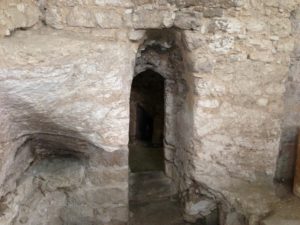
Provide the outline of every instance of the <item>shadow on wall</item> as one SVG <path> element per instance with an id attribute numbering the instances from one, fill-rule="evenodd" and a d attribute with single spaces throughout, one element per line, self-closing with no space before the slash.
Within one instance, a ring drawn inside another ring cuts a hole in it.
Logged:
<path id="1" fill-rule="evenodd" d="M 128 192 L 127 188 L 128 180 L 128 158 L 127 151 L 123 150 L 108 152 L 91 143 L 83 134 L 73 129 L 61 126 L 48 117 L 46 112 L 38 112 L 32 104 L 24 101 L 24 99 L 9 95 L 2 91 L 6 95 L 0 99 L 2 105 L 9 108 L 11 121 L 4 121 L 19 127 L 21 136 L 13 140 L 18 143 L 18 147 L 14 148 L 3 149 L 5 156 L 2 161 L 1 177 L 5 177 L 1 188 L 3 192 L 0 201 L 0 224 L 17 224 L 22 223 L 34 225 L 42 224 L 116 224 L 126 224 L 127 216 Z M 115 188 L 111 188 L 112 183 L 117 184 Z M 6 146 L 16 146 L 12 144 Z"/>
<path id="2" fill-rule="evenodd" d="M 292 127 L 294 128 L 289 127 L 291 128 L 287 128 L 283 129 L 280 146 L 280 150 L 279 155 L 277 161 L 277 165 L 275 177 L 275 182 L 289 184 L 287 185 L 292 185 L 294 179 L 295 169 L 296 160 L 297 138 L 297 131 L 298 131 L 297 127 Z"/>
<path id="3" fill-rule="evenodd" d="M 286 82 L 286 92 L 284 98 L 284 114 L 282 126 L 282 130 L 280 150 L 279 155 L 277 161 L 277 168 L 275 177 L 275 181 L 281 183 L 292 184 L 294 178 L 295 172 L 296 152 L 298 139 L 297 138 L 300 126 L 300 110 L 299 106 L 300 98 L 300 83 L 299 79 L 300 69 L 300 43 L 296 41 L 295 43 L 294 50 L 291 56 L 291 62 L 290 67 L 289 76 Z M 293 35 L 296 39 L 300 34 L 300 7 L 291 13 L 291 19 L 293 30 Z"/>

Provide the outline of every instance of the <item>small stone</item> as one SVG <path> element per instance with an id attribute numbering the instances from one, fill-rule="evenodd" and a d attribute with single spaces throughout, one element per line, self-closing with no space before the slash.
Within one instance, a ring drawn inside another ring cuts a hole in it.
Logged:
<path id="1" fill-rule="evenodd" d="M 220 104 L 218 100 L 214 99 L 211 100 L 207 99 L 206 100 L 202 100 L 198 101 L 198 105 L 205 108 L 218 108 Z"/>
<path id="2" fill-rule="evenodd" d="M 114 10 L 101 10 L 103 11 L 96 12 L 95 15 L 96 20 L 98 25 L 102 28 L 109 29 L 120 28 L 122 25 L 123 24 L 122 15 L 117 12 Z"/>
<path id="3" fill-rule="evenodd" d="M 267 106 L 269 101 L 267 101 L 269 100 L 265 98 L 261 98 L 257 100 L 257 104 L 261 106 Z"/>
<path id="4" fill-rule="evenodd" d="M 181 29 L 186 29 L 190 30 L 191 29 L 196 29 L 201 26 L 201 19 L 202 15 L 200 13 L 196 12 L 182 11 L 180 11 L 176 13 L 176 17 L 174 23 L 175 26 Z"/>
<path id="5" fill-rule="evenodd" d="M 224 13 L 224 10 L 220 8 L 210 8 L 206 10 L 204 10 L 203 15 L 204 17 L 209 18 L 218 17 L 222 17 Z"/>
<path id="6" fill-rule="evenodd" d="M 234 46 L 234 37 L 225 35 L 216 34 L 211 38 L 211 42 L 210 42 L 209 46 L 211 50 L 220 53 L 226 53 L 230 51 Z"/>
<path id="7" fill-rule="evenodd" d="M 137 41 L 141 40 L 145 37 L 146 31 L 144 30 L 131 30 L 128 34 L 128 36 L 129 40 L 133 41 Z"/>
<path id="8" fill-rule="evenodd" d="M 216 202 L 212 200 L 205 198 L 203 200 L 202 198 L 199 202 L 195 203 L 191 202 L 186 203 L 185 209 L 185 213 L 189 215 L 194 216 L 198 215 L 205 216 L 209 215 L 212 211 L 216 209 Z"/>
<path id="9" fill-rule="evenodd" d="M 269 62 L 273 62 L 275 59 L 272 53 L 273 52 L 265 51 L 253 51 L 253 52 L 249 54 L 249 58 L 254 61 L 259 61 L 268 63 Z"/>
<path id="10" fill-rule="evenodd" d="M 86 8 L 78 7 L 77 6 L 73 8 L 67 17 L 67 24 L 71 26 L 78 27 L 94 27 L 96 26 L 96 22 L 94 17 L 90 10 Z"/>

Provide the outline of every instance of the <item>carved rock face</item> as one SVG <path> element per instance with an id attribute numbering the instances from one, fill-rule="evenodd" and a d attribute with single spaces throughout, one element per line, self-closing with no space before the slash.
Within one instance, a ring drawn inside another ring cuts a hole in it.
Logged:
<path id="1" fill-rule="evenodd" d="M 165 95 L 165 107 L 167 118 L 163 125 L 166 129 L 165 140 L 166 173 L 172 178 L 176 190 L 183 190 L 182 199 L 193 202 L 193 194 L 185 196 L 194 181 L 208 196 L 208 192 L 228 207 L 222 211 L 229 213 L 235 208 L 248 215 L 251 224 L 258 223 L 260 217 L 272 211 L 270 205 L 280 200 L 270 191 L 275 172 L 278 179 L 292 179 L 296 128 L 299 124 L 299 12 L 296 8 L 298 0 L 277 1 L 209 0 L 121 0 L 71 0 L 25 1 L 1 0 L 0 8 L 0 224 L 33 224 L 41 219 L 45 209 L 49 210 L 49 216 L 44 223 L 56 224 L 77 221 L 81 224 L 125 224 L 127 219 L 128 163 L 129 102 L 131 83 L 135 74 L 151 68 L 166 78 Z M 282 157 L 278 158 L 281 139 Z M 236 219 L 234 214 L 228 221 Z M 58 213 L 63 222 L 56 217 Z"/>

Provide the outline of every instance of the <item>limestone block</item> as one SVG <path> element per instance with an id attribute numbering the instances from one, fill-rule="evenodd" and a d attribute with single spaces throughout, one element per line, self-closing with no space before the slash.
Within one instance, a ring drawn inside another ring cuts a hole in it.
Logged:
<path id="1" fill-rule="evenodd" d="M 189 51 L 195 50 L 202 46 L 202 47 L 206 47 L 206 44 L 205 39 L 201 34 L 200 32 L 196 31 L 185 30 L 184 29 L 182 38 L 185 46 Z"/>
<path id="2" fill-rule="evenodd" d="M 12 26 L 21 27 L 26 27 L 26 15 L 20 11 L 16 8 L 12 7 L 13 8 L 6 9 L 6 14 L 11 18 L 11 22 Z"/>
<path id="3" fill-rule="evenodd" d="M 95 4 L 101 6 L 111 6 L 126 7 L 126 8 L 128 7 L 132 7 L 133 5 L 132 1 L 130 0 L 94 0 Z"/>
<path id="4" fill-rule="evenodd" d="M 216 81 L 210 80 L 199 79 L 195 79 L 195 94 L 196 94 L 202 97 L 209 96 L 222 96 L 226 94 L 226 88 L 224 84 Z"/>
<path id="5" fill-rule="evenodd" d="M 127 166 L 128 164 L 128 152 L 124 150 L 120 150 L 116 151 L 110 152 L 105 151 L 99 152 L 100 153 L 96 155 L 92 154 L 90 162 L 92 166 L 102 165 L 106 167 L 118 167 Z"/>
<path id="6" fill-rule="evenodd" d="M 173 25 L 175 19 L 175 15 L 173 11 L 171 10 L 166 10 L 146 9 L 138 9 L 134 11 L 132 20 L 133 26 L 136 29 L 142 29 L 170 27 Z"/>
<path id="7" fill-rule="evenodd" d="M 271 21 L 270 19 L 270 24 L 271 34 L 274 35 L 281 37 L 288 37 L 291 33 L 291 29 L 292 29 L 291 25 L 291 21 L 289 19 L 285 18 L 278 18 L 272 17 Z"/>
<path id="8" fill-rule="evenodd" d="M 214 64 L 215 64 L 213 60 L 208 57 L 197 57 L 199 58 L 195 58 L 191 60 L 190 60 L 192 65 L 189 67 L 191 67 L 191 71 L 198 73 L 212 73 L 214 68 Z"/>
<path id="9" fill-rule="evenodd" d="M 138 41 L 144 38 L 146 33 L 146 31 L 144 30 L 131 30 L 128 35 L 129 40 L 134 41 Z"/>
<path id="10" fill-rule="evenodd" d="M 199 29 L 200 26 L 201 28 L 202 20 L 202 14 L 198 12 L 186 11 L 179 11 L 176 13 L 176 17 L 174 23 L 175 26 L 181 29 Z"/>
<path id="11" fill-rule="evenodd" d="M 265 51 L 254 51 L 249 54 L 250 59 L 254 61 L 269 62 L 273 62 L 275 59 L 272 53 L 273 52 Z"/>
<path id="12" fill-rule="evenodd" d="M 259 50 L 269 50 L 273 48 L 273 44 L 271 40 L 262 39 L 256 38 L 249 38 L 249 44 Z"/>
<path id="13" fill-rule="evenodd" d="M 99 188 L 92 190 L 90 190 L 83 195 L 82 197 L 82 201 L 83 203 L 87 201 L 93 205 L 101 205 L 106 203 L 111 205 L 116 204 L 123 205 L 121 204 L 126 205 L 128 200 L 128 189 L 122 189 L 122 187 L 120 188 Z"/>
<path id="14" fill-rule="evenodd" d="M 284 38 L 286 39 L 282 39 L 278 42 L 277 46 L 277 50 L 281 52 L 284 52 L 289 53 L 293 51 L 295 47 L 295 44 L 294 39 L 290 38 Z"/>
<path id="15" fill-rule="evenodd" d="M 127 168 L 115 169 L 106 169 L 104 168 L 100 170 L 97 168 L 89 169 L 86 174 L 87 174 L 87 178 L 91 184 L 99 187 L 109 185 L 119 185 L 125 187 L 128 185 L 128 168 L 126 167 Z"/>
<path id="16" fill-rule="evenodd" d="M 220 8 L 207 8 L 209 9 L 205 9 L 203 13 L 203 16 L 207 18 L 220 17 L 222 17 L 224 14 L 224 9 Z"/>
<path id="17" fill-rule="evenodd" d="M 119 12 L 115 10 L 111 10 L 105 9 L 106 10 L 96 11 L 95 13 L 95 17 L 98 25 L 102 28 L 110 29 L 114 28 L 118 28 L 122 27 L 123 23 L 123 21 L 122 14 Z"/>
<path id="18" fill-rule="evenodd" d="M 263 20 L 262 18 L 260 19 L 254 18 L 250 18 L 248 19 L 247 19 L 245 23 L 246 23 L 246 27 L 247 31 L 254 32 L 258 32 L 267 31 L 268 26 L 267 25 Z"/>
<path id="19" fill-rule="evenodd" d="M 218 100 L 216 99 L 203 99 L 198 101 L 198 105 L 201 107 L 208 108 L 218 108 L 220 104 Z"/>
<path id="20" fill-rule="evenodd" d="M 223 19 L 218 19 L 212 20 L 212 21 L 209 25 L 208 30 L 209 32 L 214 33 L 218 31 L 221 31 L 226 32 L 230 34 L 235 33 L 239 33 L 239 34 L 243 33 L 242 28 L 243 27 L 242 23 L 238 19 L 232 18 L 221 18 Z"/>
<path id="21" fill-rule="evenodd" d="M 260 106 L 267 106 L 269 102 L 270 101 L 266 98 L 260 98 L 257 100 L 257 104 Z"/>
<path id="22" fill-rule="evenodd" d="M 22 3 L 16 4 L 8 4 L 7 2 L 3 2 L 3 5 L 0 5 L 0 10 L 3 10 L 3 13 L 1 13 L 0 18 L 1 19 L 0 24 L 0 29 L 1 31 L 0 36 L 9 35 L 10 35 L 10 31 L 13 31 L 14 29 L 21 28 L 28 28 L 33 26 L 38 23 L 40 15 L 40 12 L 37 4 L 35 4 L 30 1 L 25 1 Z"/>
<path id="23" fill-rule="evenodd" d="M 211 39 L 209 45 L 210 49 L 215 52 L 220 53 L 227 53 L 234 47 L 234 43 L 235 43 L 234 37 L 226 35 L 215 34 Z"/>
<path id="24" fill-rule="evenodd" d="M 186 206 L 186 213 L 193 215 L 200 214 L 204 216 L 209 214 L 210 212 L 216 208 L 216 203 L 213 201 L 209 199 L 203 199 L 196 203 L 187 203 Z"/>
<path id="25" fill-rule="evenodd" d="M 91 11 L 87 8 L 76 6 L 71 10 L 67 16 L 66 20 L 68 25 L 70 26 L 79 27 L 95 27 L 96 25 L 95 17 L 94 16 Z"/>
<path id="26" fill-rule="evenodd" d="M 66 10 L 60 7 L 56 7 L 55 6 L 47 8 L 47 9 L 45 13 L 45 20 L 46 24 L 56 29 L 63 29 L 65 25 L 66 21 L 65 22 L 66 17 L 65 19 L 66 14 Z"/>
<path id="27" fill-rule="evenodd" d="M 33 167 L 32 173 L 39 177 L 33 182 L 36 182 L 36 185 L 40 185 L 40 187 L 44 192 L 48 192 L 55 191 L 59 189 L 68 188 L 74 188 L 80 186 L 84 176 L 84 168 L 82 164 L 78 161 L 74 159 L 53 158 L 48 160 L 43 160 L 37 165 Z"/>

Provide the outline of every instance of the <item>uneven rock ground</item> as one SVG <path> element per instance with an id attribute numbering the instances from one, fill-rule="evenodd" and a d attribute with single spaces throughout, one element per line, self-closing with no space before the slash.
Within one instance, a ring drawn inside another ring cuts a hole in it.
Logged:
<path id="1" fill-rule="evenodd" d="M 130 225 L 184 225 L 181 206 L 172 189 L 171 184 L 171 180 L 167 177 L 165 175 L 163 171 L 163 152 L 161 148 L 148 147 L 142 143 L 138 143 L 130 145 L 130 159 L 129 157 L 132 172 L 129 178 L 130 182 L 130 191 L 129 195 L 130 205 Z"/>
<path id="2" fill-rule="evenodd" d="M 157 171 L 151 171 L 149 172 L 145 172 L 135 173 L 131 174 L 130 179 L 130 225 L 183 225 L 185 224 L 183 219 L 181 207 L 178 200 L 176 198 L 172 193 L 171 187 L 171 183 L 170 179 L 165 176 L 163 172 Z"/>

